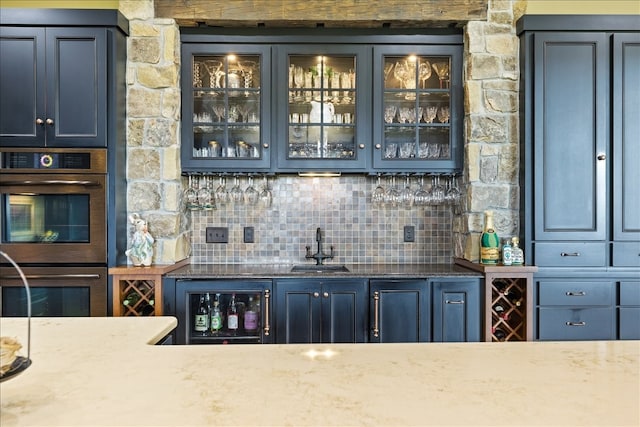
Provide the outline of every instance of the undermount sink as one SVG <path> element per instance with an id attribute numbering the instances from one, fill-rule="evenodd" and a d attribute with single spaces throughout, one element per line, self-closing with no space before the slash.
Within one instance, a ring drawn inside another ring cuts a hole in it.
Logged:
<path id="1" fill-rule="evenodd" d="M 312 265 L 296 265 L 292 268 L 291 272 L 349 272 L 349 270 L 346 266 L 342 265 Z"/>

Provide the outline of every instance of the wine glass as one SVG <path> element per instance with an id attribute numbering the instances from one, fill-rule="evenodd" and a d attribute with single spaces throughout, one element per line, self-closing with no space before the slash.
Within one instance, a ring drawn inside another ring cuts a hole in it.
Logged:
<path id="1" fill-rule="evenodd" d="M 384 119 L 385 123 L 392 123 L 397 113 L 397 107 L 393 105 L 390 105 L 385 107 L 384 114 Z"/>
<path id="2" fill-rule="evenodd" d="M 400 61 L 396 63 L 393 72 L 394 72 L 394 76 L 400 83 L 399 87 L 404 89 L 405 85 L 405 81 L 409 78 L 409 73 L 408 66 L 406 61 Z M 403 92 L 396 95 L 399 96 L 404 96 Z"/>
<path id="3" fill-rule="evenodd" d="M 240 185 L 239 176 L 235 175 L 237 176 L 234 176 L 234 185 L 229 192 L 229 197 L 231 202 L 236 205 L 241 205 L 243 201 L 244 197 L 244 193 L 240 187 Z"/>
<path id="4" fill-rule="evenodd" d="M 438 76 L 440 83 L 440 88 L 448 87 L 449 83 L 449 62 L 439 62 L 432 64 L 432 66 Z"/>
<path id="5" fill-rule="evenodd" d="M 206 176 L 202 176 L 200 179 L 201 181 L 197 192 L 198 202 L 200 209 L 205 210 L 211 210 L 215 209 L 214 195 L 211 189 L 210 181 L 210 177 Z"/>
<path id="6" fill-rule="evenodd" d="M 246 205 L 252 206 L 257 204 L 259 200 L 260 194 L 257 189 L 253 185 L 253 176 L 249 175 L 248 180 L 248 185 L 244 192 L 244 197 Z"/>
<path id="7" fill-rule="evenodd" d="M 431 65 L 429 61 L 425 61 L 421 63 L 420 63 L 418 71 L 419 79 L 421 80 L 423 89 L 426 89 L 426 80 L 430 78 L 432 73 L 431 69 Z"/>
<path id="8" fill-rule="evenodd" d="M 294 83 L 296 88 L 300 90 L 296 93 L 295 101 L 302 101 L 303 99 L 302 94 L 302 90 L 301 90 L 304 84 L 304 75 L 305 77 L 304 69 L 300 66 L 296 66 L 294 69 Z"/>
<path id="9" fill-rule="evenodd" d="M 438 107 L 434 105 L 427 105 L 423 113 L 423 120 L 427 123 L 433 123 L 433 122 L 437 115 Z"/>
<path id="10" fill-rule="evenodd" d="M 414 205 L 419 206 L 423 206 L 427 204 L 429 196 L 429 193 L 425 190 L 424 185 L 424 175 L 421 175 L 419 181 L 419 186 L 414 195 Z"/>
<path id="11" fill-rule="evenodd" d="M 385 62 L 384 67 L 384 85 L 385 89 L 387 86 L 387 82 L 389 74 L 390 74 L 394 67 L 394 64 L 391 62 Z"/>
<path id="12" fill-rule="evenodd" d="M 395 186 L 395 176 L 392 175 L 390 178 L 390 185 L 385 193 L 384 200 L 386 205 L 394 207 L 398 206 L 400 198 L 400 194 L 399 193 Z"/>
<path id="13" fill-rule="evenodd" d="M 381 181 L 381 174 L 377 174 L 377 185 L 373 192 L 372 191 L 371 199 L 372 203 L 375 207 L 379 207 L 383 205 L 384 204 L 385 194 L 385 190 L 383 186 L 382 188 Z"/>
<path id="14" fill-rule="evenodd" d="M 219 78 L 225 73 L 220 71 L 224 64 L 220 61 L 211 59 L 203 62 L 203 64 L 209 74 L 209 86 L 212 88 L 220 88 Z"/>
<path id="15" fill-rule="evenodd" d="M 448 123 L 449 121 L 450 115 L 450 111 L 449 106 L 443 106 L 439 108 L 437 112 L 437 116 L 438 120 L 442 123 Z"/>
<path id="16" fill-rule="evenodd" d="M 399 193 L 399 202 L 405 209 L 409 209 L 412 207 L 414 200 L 414 194 L 411 190 L 410 185 L 410 178 L 408 173 L 405 177 L 405 185 L 403 189 Z"/>
<path id="17" fill-rule="evenodd" d="M 226 187 L 226 179 L 224 174 L 219 174 L 219 184 L 215 191 L 215 199 L 220 207 L 221 206 L 226 205 L 229 201 L 229 194 Z"/>
<path id="18" fill-rule="evenodd" d="M 185 205 L 187 209 L 191 210 L 195 210 L 199 209 L 198 198 L 198 194 L 196 186 L 197 184 L 195 179 L 190 174 L 188 177 L 188 186 L 183 195 Z"/>
<path id="19" fill-rule="evenodd" d="M 218 118 L 218 122 L 223 122 L 225 115 L 226 111 L 225 106 L 224 104 L 217 104 L 212 107 L 214 113 Z"/>
<path id="20" fill-rule="evenodd" d="M 434 183 L 432 189 L 432 202 L 437 205 L 443 204 L 445 200 L 445 187 L 440 182 L 440 175 L 434 175 Z"/>
<path id="21" fill-rule="evenodd" d="M 272 205 L 273 197 L 272 193 L 269 188 L 268 183 L 267 175 L 265 174 L 263 177 L 263 188 L 260 194 L 259 199 L 260 197 L 260 202 L 263 206 L 268 208 Z"/>

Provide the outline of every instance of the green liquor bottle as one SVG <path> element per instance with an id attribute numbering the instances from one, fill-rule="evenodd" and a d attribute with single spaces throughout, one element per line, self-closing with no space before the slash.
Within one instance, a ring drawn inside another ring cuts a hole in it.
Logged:
<path id="1" fill-rule="evenodd" d="M 495 231 L 493 223 L 493 212 L 489 210 L 485 212 L 485 227 L 480 239 L 480 258 L 482 264 L 497 265 L 500 257 L 500 242 L 497 234 Z"/>

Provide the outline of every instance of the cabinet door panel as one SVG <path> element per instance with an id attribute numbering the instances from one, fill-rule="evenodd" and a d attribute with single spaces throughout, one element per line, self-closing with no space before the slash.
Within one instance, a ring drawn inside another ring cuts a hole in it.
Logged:
<path id="1" fill-rule="evenodd" d="M 366 331 L 366 285 L 364 282 L 360 285 L 353 285 L 349 283 L 323 284 L 322 290 L 323 294 L 322 303 L 322 342 L 339 343 L 356 343 L 365 341 Z"/>
<path id="2" fill-rule="evenodd" d="M 619 338 L 621 339 L 640 340 L 640 307 L 621 307 L 619 310 Z"/>
<path id="3" fill-rule="evenodd" d="M 614 286 L 613 282 L 603 281 L 592 281 L 568 280 L 566 281 L 540 281 L 538 291 L 539 305 L 570 306 L 611 306 L 614 302 Z"/>
<path id="4" fill-rule="evenodd" d="M 534 35 L 534 61 L 536 65 L 534 102 L 535 106 L 534 152 L 535 218 L 535 240 L 600 240 L 605 238 L 606 202 L 606 160 L 608 141 L 609 83 L 609 60 L 606 34 L 581 34 L 546 33 Z M 600 154 L 606 157 L 598 161 Z"/>
<path id="5" fill-rule="evenodd" d="M 47 29 L 47 119 L 53 120 L 54 126 L 47 126 L 47 146 L 106 146 L 106 37 L 105 29 Z"/>
<path id="6" fill-rule="evenodd" d="M 17 28 L 1 27 L 0 32 L 0 50 L 2 57 L 0 64 L 0 109 L 0 138 L 3 146 L 19 146 L 38 145 L 44 136 L 44 126 L 35 124 L 38 118 L 44 120 L 45 60 L 45 31 L 41 28 Z"/>
<path id="7" fill-rule="evenodd" d="M 372 342 L 422 342 L 430 341 L 430 298 L 426 280 L 400 280 L 396 281 L 372 280 L 370 284 L 370 309 L 372 314 L 370 338 Z M 375 323 L 377 318 L 378 322 L 377 329 Z"/>
<path id="8" fill-rule="evenodd" d="M 279 282 L 276 286 L 276 329 L 276 343 L 312 343 L 320 341 L 320 309 L 321 300 L 319 296 L 320 286 L 316 283 L 293 282 L 289 283 Z"/>
<path id="9" fill-rule="evenodd" d="M 640 100 L 638 96 L 640 92 L 640 34 L 615 34 L 613 40 L 613 138 L 614 160 L 614 240 L 640 240 L 640 192 L 637 187 L 640 182 L 640 119 Z"/>
<path id="10" fill-rule="evenodd" d="M 612 265 L 618 267 L 640 267 L 640 241 L 636 242 L 623 242 L 613 242 L 613 250 Z"/>
<path id="11" fill-rule="evenodd" d="M 433 296 L 432 302 L 433 308 L 433 341 L 456 342 L 479 341 L 481 336 L 481 319 L 480 298 L 481 288 L 479 280 L 444 279 L 431 281 Z"/>

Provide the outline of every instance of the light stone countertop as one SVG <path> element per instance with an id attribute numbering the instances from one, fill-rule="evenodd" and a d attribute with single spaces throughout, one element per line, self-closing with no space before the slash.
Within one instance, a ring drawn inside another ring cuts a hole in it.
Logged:
<path id="1" fill-rule="evenodd" d="M 217 426 L 226 425 L 249 426 L 441 425 L 632 426 L 640 425 L 640 341 L 378 344 L 193 346 L 150 346 L 177 325 L 173 317 L 139 318 L 32 318 L 31 368 L 0 385 L 0 426 Z M 26 319 L 2 318 L 0 322 L 2 336 L 16 336 L 26 344 Z"/>

